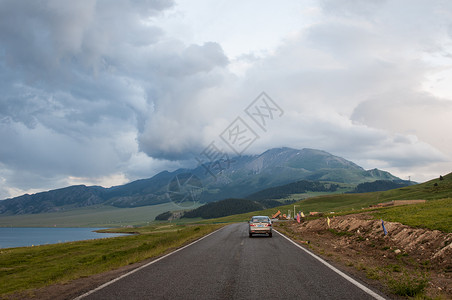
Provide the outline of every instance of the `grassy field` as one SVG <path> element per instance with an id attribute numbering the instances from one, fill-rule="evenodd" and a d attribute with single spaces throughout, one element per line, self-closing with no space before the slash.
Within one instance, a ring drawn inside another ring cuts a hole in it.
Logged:
<path id="1" fill-rule="evenodd" d="M 99 206 L 80 208 L 62 212 L 8 216 L 0 216 L 0 227 L 91 227 L 117 227 L 131 225 L 146 225 L 154 221 L 155 216 L 166 211 L 172 211 L 180 209 L 172 203 L 166 203 L 164 204 L 131 208 L 118 208 L 110 206 Z M 200 206 L 198 205 L 193 208 Z"/>
<path id="2" fill-rule="evenodd" d="M 265 215 L 270 216 L 279 210 L 283 213 L 287 214 L 289 210 L 293 216 L 294 204 L 296 211 L 302 211 L 306 214 L 314 211 L 328 214 L 332 212 L 343 214 L 347 214 L 355 212 L 362 212 L 364 208 L 369 208 L 370 205 L 394 200 L 411 199 L 422 199 L 429 200 L 424 204 L 383 209 L 375 213 L 375 217 L 382 218 L 389 221 L 397 221 L 411 226 L 442 230 L 450 233 L 450 223 L 452 219 L 451 205 L 450 203 L 452 196 L 452 173 L 444 176 L 442 180 L 438 178 L 425 183 L 393 190 L 381 192 L 366 193 L 358 194 L 339 194 L 314 197 L 302 200 L 295 203 L 265 210 L 229 216 L 215 219 L 206 220 L 202 223 L 229 222 L 238 222 L 247 221 L 252 215 Z"/>
<path id="3" fill-rule="evenodd" d="M 432 200 L 422 204 L 411 205 L 388 208 L 383 208 L 376 211 L 372 214 L 377 218 L 381 218 L 387 221 L 399 222 L 413 227 L 426 228 L 433 230 L 440 230 L 444 232 L 452 232 L 452 198 L 446 198 L 448 199 Z"/>
<path id="4" fill-rule="evenodd" d="M 182 225 L 165 224 L 167 225 L 151 226 L 133 229 L 141 234 L 121 237 L 30 247 L 0 249 L 0 295 L 44 286 L 56 283 L 61 283 L 114 269 L 160 255 L 207 234 L 221 227 L 221 225 Z"/>

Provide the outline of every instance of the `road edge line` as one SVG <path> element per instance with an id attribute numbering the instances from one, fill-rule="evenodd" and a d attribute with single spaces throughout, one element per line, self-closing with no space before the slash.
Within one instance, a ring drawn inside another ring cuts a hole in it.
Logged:
<path id="1" fill-rule="evenodd" d="M 310 255 L 345 279 L 365 292 L 376 299 L 381 300 L 385 300 L 387 299 L 373 291 L 367 287 L 346 274 L 330 264 L 320 257 L 298 244 L 294 241 L 285 235 L 281 233 L 275 229 L 272 229 L 290 242 Z"/>
<path id="2" fill-rule="evenodd" d="M 73 299 L 74 300 L 79 300 L 84 298 L 120 280 L 128 276 L 149 266 L 163 259 L 184 249 L 194 244 L 223 229 L 225 226 L 222 227 L 188 244 L 169 253 L 150 262 L 131 271 L 111 280 L 101 285 L 96 288 L 85 293 Z"/>

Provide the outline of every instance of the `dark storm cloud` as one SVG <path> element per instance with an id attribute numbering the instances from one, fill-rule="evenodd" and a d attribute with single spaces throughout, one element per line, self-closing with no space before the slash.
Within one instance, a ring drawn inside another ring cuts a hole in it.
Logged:
<path id="1" fill-rule="evenodd" d="M 0 1 L 0 90 L 0 136 L 2 140 L 0 151 L 3 184 L 17 187 L 19 174 L 31 174 L 23 177 L 19 188 L 35 187 L 37 180 L 32 178 L 39 177 L 50 184 L 56 177 L 79 176 L 91 177 L 105 176 L 119 171 L 137 149 L 135 136 L 146 129 L 146 137 L 141 133 L 142 149 L 158 158 L 179 158 L 162 150 L 159 140 L 173 133 L 162 130 L 162 123 L 155 123 L 159 130 L 149 128 L 148 124 L 153 114 L 177 118 L 178 102 L 185 102 L 196 94 L 197 90 L 212 84 L 212 78 L 206 75 L 218 66 L 223 67 L 228 63 L 219 44 L 185 45 L 178 41 L 165 38 L 163 30 L 147 22 L 153 17 L 173 5 L 173 1 L 116 1 L 113 6 L 109 1 L 50 1 Z M 182 122 L 175 132 L 183 130 L 184 126 Z M 175 110 L 175 115 L 170 113 L 168 109 Z"/>

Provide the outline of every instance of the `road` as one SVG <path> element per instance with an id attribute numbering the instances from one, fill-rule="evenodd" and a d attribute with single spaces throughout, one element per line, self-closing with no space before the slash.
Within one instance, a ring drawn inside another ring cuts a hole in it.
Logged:
<path id="1" fill-rule="evenodd" d="M 82 298 L 87 299 L 258 299 L 263 298 L 274 299 L 376 299 L 347 280 L 276 232 L 270 238 L 263 236 L 248 238 L 247 223 L 229 225 L 196 243 L 158 261 L 88 295 Z"/>

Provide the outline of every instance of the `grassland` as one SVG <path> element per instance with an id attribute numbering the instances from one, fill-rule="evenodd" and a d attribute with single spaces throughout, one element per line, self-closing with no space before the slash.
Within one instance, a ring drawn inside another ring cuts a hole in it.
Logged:
<path id="1" fill-rule="evenodd" d="M 118 227 L 130 225 L 147 225 L 154 220 L 155 216 L 166 211 L 172 211 L 180 209 L 172 203 L 166 203 L 164 204 L 131 208 L 118 208 L 110 206 L 98 206 L 81 208 L 64 211 L 48 213 L 7 216 L 0 216 L 0 227 L 91 227 Z M 199 207 L 199 204 L 194 207 L 193 208 Z"/>
<path id="2" fill-rule="evenodd" d="M 397 222 L 408 225 L 412 227 L 425 228 L 433 230 L 439 230 L 445 232 L 452 232 L 452 198 L 446 198 L 448 199 L 432 200 L 422 204 L 385 208 L 380 209 L 372 213 L 376 218 L 380 218 L 389 221 Z"/>
<path id="3" fill-rule="evenodd" d="M 0 250 L 0 295 L 36 288 L 56 283 L 66 282 L 77 278 L 84 277 L 114 269 L 160 255 L 218 229 L 222 225 L 200 225 L 184 226 L 168 224 L 166 225 L 141 227 L 133 230 L 141 234 L 121 237 L 32 247 L 10 248 Z"/>

